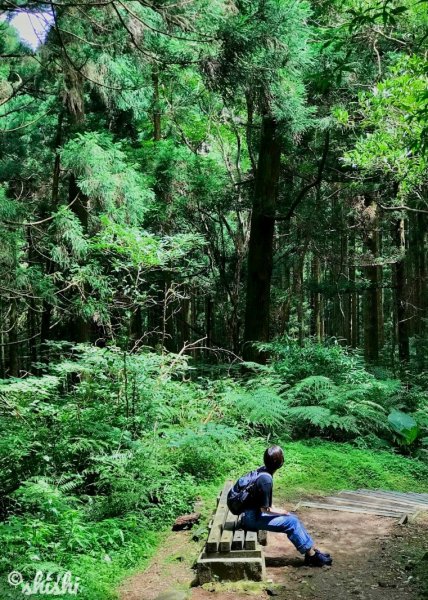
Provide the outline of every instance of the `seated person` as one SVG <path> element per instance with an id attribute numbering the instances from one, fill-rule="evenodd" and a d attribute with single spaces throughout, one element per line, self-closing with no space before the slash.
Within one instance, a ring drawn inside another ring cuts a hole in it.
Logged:
<path id="1" fill-rule="evenodd" d="M 284 465 L 284 451 L 276 445 L 266 449 L 264 456 L 264 466 L 240 478 L 230 490 L 228 496 L 228 506 L 233 514 L 242 513 L 242 525 L 246 530 L 255 531 L 261 530 L 284 533 L 300 553 L 305 556 L 305 565 L 319 567 L 332 564 L 332 557 L 327 553 L 323 553 L 314 547 L 314 542 L 296 515 L 286 512 L 272 512 L 273 474 Z"/>

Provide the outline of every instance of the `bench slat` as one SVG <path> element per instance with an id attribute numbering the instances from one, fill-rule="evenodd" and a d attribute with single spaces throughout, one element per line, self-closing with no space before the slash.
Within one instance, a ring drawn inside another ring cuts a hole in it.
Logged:
<path id="1" fill-rule="evenodd" d="M 219 552 L 230 552 L 232 544 L 236 522 L 237 524 L 238 516 L 234 515 L 229 511 L 226 518 L 219 546 Z"/>
<path id="2" fill-rule="evenodd" d="M 257 532 L 255 531 L 250 531 L 246 532 L 245 540 L 245 544 L 244 546 L 246 550 L 255 550 L 257 545 Z"/>
<path id="3" fill-rule="evenodd" d="M 232 486 L 232 482 L 227 481 L 222 491 L 212 525 L 206 545 L 206 552 L 209 553 L 217 552 L 219 545 L 225 521 L 228 513 L 227 502 L 227 495 L 229 490 Z"/>
<path id="4" fill-rule="evenodd" d="M 244 543 L 245 533 L 243 529 L 236 529 L 233 536 L 232 546 L 232 550 L 242 550 L 244 547 Z"/>
<path id="5" fill-rule="evenodd" d="M 234 550 L 230 552 L 204 553 L 201 554 L 201 558 L 205 559 L 206 558 L 210 559 L 229 560 L 240 558 L 261 558 L 263 555 L 261 548 L 256 550 Z"/>

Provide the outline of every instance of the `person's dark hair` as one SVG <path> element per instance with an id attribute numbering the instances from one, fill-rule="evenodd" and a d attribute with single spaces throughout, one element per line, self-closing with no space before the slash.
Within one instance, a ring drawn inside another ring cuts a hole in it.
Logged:
<path id="1" fill-rule="evenodd" d="M 264 463 L 266 468 L 270 471 L 275 471 L 283 466 L 284 460 L 284 453 L 281 447 L 275 445 L 266 449 L 264 453 Z"/>

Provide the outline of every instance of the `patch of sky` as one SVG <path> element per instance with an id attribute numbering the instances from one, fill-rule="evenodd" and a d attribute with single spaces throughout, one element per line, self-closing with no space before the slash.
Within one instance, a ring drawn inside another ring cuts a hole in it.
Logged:
<path id="1" fill-rule="evenodd" d="M 53 17 L 51 12 L 47 11 L 39 11 L 37 12 L 21 10 L 13 13 L 7 17 L 7 19 L 12 26 L 17 30 L 21 40 L 34 50 L 43 43 L 49 30 L 53 23 Z M 0 16 L 0 20 L 6 21 L 6 16 Z"/>

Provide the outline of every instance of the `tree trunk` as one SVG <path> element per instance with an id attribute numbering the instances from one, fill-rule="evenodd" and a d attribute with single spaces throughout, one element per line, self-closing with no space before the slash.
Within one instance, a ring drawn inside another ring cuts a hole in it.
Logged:
<path id="1" fill-rule="evenodd" d="M 80 221 L 80 222 L 85 233 L 88 228 L 88 222 L 89 218 L 88 209 L 88 198 L 82 193 L 78 187 L 75 175 L 71 173 L 69 181 L 69 204 L 73 202 L 71 209 Z M 80 343 L 89 342 L 91 335 L 91 322 L 81 314 L 76 314 L 70 324 L 70 329 L 69 336 L 71 340 Z"/>
<path id="2" fill-rule="evenodd" d="M 179 320 L 179 327 L 181 339 L 181 347 L 183 347 L 185 343 L 190 341 L 191 337 L 191 307 L 190 302 L 191 290 L 185 288 L 183 294 L 184 297 L 182 298 L 180 303 Z"/>
<path id="3" fill-rule="evenodd" d="M 383 278 L 383 272 L 384 270 L 382 266 L 378 266 L 378 296 L 377 300 L 378 320 L 378 344 L 379 350 L 383 348 L 385 340 L 384 333 L 384 301 Z M 376 222 L 377 240 L 377 256 L 381 258 L 383 251 L 383 242 L 381 221 L 378 213 Z"/>
<path id="4" fill-rule="evenodd" d="M 212 298 L 207 295 L 205 303 L 205 311 L 206 333 L 206 344 L 207 348 L 212 348 L 213 326 L 213 307 L 214 307 Z M 206 358 L 210 358 L 208 350 Z"/>
<path id="5" fill-rule="evenodd" d="M 399 360 L 406 362 L 409 360 L 409 339 L 407 313 L 407 302 L 406 295 L 407 291 L 405 255 L 405 226 L 404 219 L 398 219 L 395 224 L 395 240 L 396 246 L 399 252 L 399 257 L 394 265 L 393 274 L 395 292 L 394 296 L 395 310 L 396 337 L 398 344 L 398 348 Z"/>
<path id="6" fill-rule="evenodd" d="M 305 322 L 304 307 L 305 303 L 304 290 L 304 271 L 307 243 L 303 249 L 302 247 L 301 256 L 298 257 L 294 273 L 295 281 L 294 290 L 295 288 L 296 306 L 296 311 L 298 331 L 298 342 L 301 347 L 303 346 L 305 331 Z"/>
<path id="7" fill-rule="evenodd" d="M 365 359 L 369 362 L 376 363 L 379 358 L 379 332 L 380 272 L 380 267 L 374 263 L 379 254 L 377 223 L 377 209 L 376 204 L 369 199 L 366 203 L 367 232 L 366 237 L 366 247 L 370 254 L 368 260 L 373 263 L 364 267 L 364 272 L 367 283 L 367 288 L 365 292 L 363 313 L 364 327 L 364 351 Z"/>
<path id="8" fill-rule="evenodd" d="M 4 307 L 3 302 L 0 296 L 0 379 L 4 379 L 6 375 L 6 360 L 5 347 L 6 349 L 5 340 L 5 332 L 4 327 L 6 322 L 4 316 Z"/>
<path id="9" fill-rule="evenodd" d="M 17 303 L 15 299 L 12 299 L 11 302 L 10 316 L 9 329 L 10 329 L 8 339 L 9 361 L 9 375 L 13 377 L 18 377 L 19 373 L 19 354 L 18 331 L 18 318 Z"/>
<path id="10" fill-rule="evenodd" d="M 350 287 L 349 302 L 350 306 L 349 310 L 350 316 L 350 344 L 352 348 L 356 348 L 359 342 L 358 327 L 358 293 L 356 287 L 356 273 L 355 260 L 356 258 L 355 253 L 356 241 L 354 220 L 351 220 L 351 232 L 349 242 L 349 254 L 348 259 L 350 263 L 349 272 L 349 281 Z"/>
<path id="11" fill-rule="evenodd" d="M 152 74 L 153 92 L 153 105 L 152 103 L 153 111 L 153 141 L 161 141 L 161 116 L 160 105 L 159 82 L 159 75 L 156 66 Z"/>
<path id="12" fill-rule="evenodd" d="M 311 274 L 312 284 L 314 288 L 311 295 L 311 334 L 319 344 L 321 341 L 321 295 L 319 291 L 320 279 L 320 264 L 319 257 L 314 253 L 312 257 Z"/>
<path id="13" fill-rule="evenodd" d="M 143 336 L 143 318 L 142 311 L 139 305 L 131 316 L 130 325 L 130 350 L 137 349 L 141 343 Z"/>
<path id="14" fill-rule="evenodd" d="M 273 247 L 275 223 L 275 215 L 280 166 L 281 149 L 277 125 L 274 119 L 270 116 L 265 115 L 262 120 L 262 124 L 258 164 L 255 182 L 249 244 L 247 291 L 245 316 L 244 353 L 245 359 L 265 362 L 266 356 L 258 351 L 252 346 L 252 342 L 269 340 L 270 293 L 273 258 Z"/>
<path id="15" fill-rule="evenodd" d="M 161 271 L 159 282 L 155 282 L 154 286 L 152 299 L 153 303 L 148 309 L 148 320 L 149 344 L 154 347 L 160 344 L 162 348 L 166 347 L 173 351 L 173 342 L 168 335 L 173 328 L 171 309 L 168 305 L 168 300 L 171 301 L 167 293 L 171 288 L 172 279 L 170 273 L 166 271 Z M 162 137 L 160 103 L 159 78 L 159 72 L 157 67 L 154 67 L 152 73 L 152 83 L 153 87 L 152 106 L 151 105 L 153 128 L 152 136 L 155 143 L 159 142 Z M 167 204 L 168 200 L 165 190 L 157 181 L 154 188 L 156 196 L 162 203 Z M 163 226 L 164 233 L 169 234 L 169 223 L 165 223 Z"/>
<path id="16" fill-rule="evenodd" d="M 55 211 L 58 205 L 61 168 L 61 162 L 59 149 L 62 143 L 62 131 L 64 114 L 63 109 L 59 111 L 56 132 L 54 142 L 55 156 L 52 180 L 52 185 L 50 207 L 47 202 L 42 213 L 43 218 L 47 217 L 50 213 Z M 40 355 L 41 360 L 48 364 L 50 359 L 48 345 L 46 344 L 51 338 L 51 334 L 50 330 L 51 326 L 52 306 L 45 298 L 42 304 L 42 314 L 40 322 Z M 44 267 L 47 274 L 51 274 L 54 269 L 52 261 L 47 258 Z"/>
<path id="17" fill-rule="evenodd" d="M 348 347 L 351 342 L 351 326 L 349 282 L 349 241 L 346 227 L 347 223 L 346 218 L 342 216 L 342 227 L 346 230 L 342 233 L 341 240 L 341 260 L 340 285 L 339 300 L 342 319 L 342 328 L 341 335 L 345 340 Z"/>
<path id="18" fill-rule="evenodd" d="M 417 213 L 414 218 L 414 244 L 413 248 L 414 262 L 414 278 L 415 292 L 414 296 L 415 316 L 415 324 L 414 328 L 415 338 L 416 365 L 419 371 L 424 370 L 427 362 L 427 342 L 426 338 L 427 326 L 427 310 L 428 290 L 427 292 L 428 279 L 426 249 L 427 221 L 426 215 L 422 213 Z"/>

